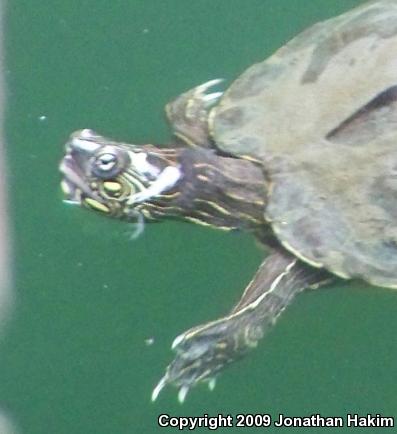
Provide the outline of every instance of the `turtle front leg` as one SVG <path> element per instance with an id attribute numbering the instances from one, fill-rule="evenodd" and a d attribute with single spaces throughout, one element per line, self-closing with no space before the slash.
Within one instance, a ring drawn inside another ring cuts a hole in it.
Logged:
<path id="1" fill-rule="evenodd" d="M 289 305 L 295 295 L 307 288 L 314 288 L 329 282 L 332 278 L 326 271 L 309 267 L 285 251 L 276 251 L 265 259 L 253 279 L 246 288 L 242 297 L 238 303 L 228 315 L 220 319 L 193 328 L 178 336 L 174 341 L 172 348 L 176 353 L 175 358 L 167 368 L 165 374 L 153 391 L 151 400 L 155 400 L 162 389 L 169 384 L 179 387 L 178 400 L 183 402 L 190 388 L 201 382 L 207 382 L 211 390 L 215 385 L 215 378 L 223 368 L 245 355 L 250 350 L 256 347 L 258 342 L 270 328 L 284 309 Z"/>
<path id="2" fill-rule="evenodd" d="M 184 93 L 171 102 L 166 105 L 166 115 L 174 131 L 174 134 L 186 144 L 193 146 L 212 147 L 211 139 L 208 127 L 208 121 L 209 111 L 222 95 L 222 92 L 206 93 L 210 88 L 220 83 L 222 79 L 215 79 L 198 86 Z"/>

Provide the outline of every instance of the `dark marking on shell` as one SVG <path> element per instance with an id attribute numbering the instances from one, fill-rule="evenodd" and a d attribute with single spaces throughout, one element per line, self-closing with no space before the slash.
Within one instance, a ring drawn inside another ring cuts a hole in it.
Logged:
<path id="1" fill-rule="evenodd" d="M 307 221 L 307 218 L 303 217 L 294 223 L 294 228 L 292 232 L 295 238 L 298 239 L 303 237 L 306 244 L 311 246 L 312 251 L 315 257 L 321 262 L 323 254 L 322 248 L 323 244 L 321 237 L 317 234 L 315 229 L 312 227 L 311 223 Z"/>
<path id="2" fill-rule="evenodd" d="M 369 142 L 397 129 L 397 84 L 383 91 L 356 112 L 327 134 L 326 139 L 332 142 L 342 144 L 353 146 L 365 146 Z"/>
<path id="3" fill-rule="evenodd" d="M 226 122 L 226 123 L 234 126 L 239 127 L 243 126 L 246 120 L 245 119 L 244 112 L 242 108 L 240 107 L 231 107 L 231 108 L 223 111 L 218 115 L 217 122 Z"/>
<path id="4" fill-rule="evenodd" d="M 397 253 L 397 240 L 395 239 L 388 239 L 382 242 L 382 253 L 387 259 L 392 260 L 396 257 Z"/>
<path id="5" fill-rule="evenodd" d="M 362 38 L 367 38 L 372 34 L 377 35 L 381 38 L 386 39 L 391 37 L 397 34 L 397 23 L 395 19 L 391 19 L 386 15 L 377 20 L 372 19 L 378 12 L 375 8 L 362 13 L 350 20 L 342 24 L 338 31 L 330 34 L 321 42 L 317 43 L 312 53 L 311 61 L 301 80 L 301 84 L 308 84 L 316 82 L 326 68 L 329 61 L 348 45 Z"/>

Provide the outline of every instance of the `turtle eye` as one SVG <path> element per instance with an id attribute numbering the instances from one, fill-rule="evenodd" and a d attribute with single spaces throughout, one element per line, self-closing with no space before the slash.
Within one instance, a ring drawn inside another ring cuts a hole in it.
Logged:
<path id="1" fill-rule="evenodd" d="M 92 171 L 93 175 L 103 179 L 108 179 L 113 178 L 119 174 L 125 169 L 128 162 L 125 153 L 120 150 L 102 150 L 104 151 L 97 155 L 93 161 L 92 167 Z"/>
<path id="2" fill-rule="evenodd" d="M 108 172 L 112 170 L 117 163 L 117 159 L 115 155 L 110 153 L 106 153 L 99 156 L 97 158 L 95 162 L 97 168 L 102 172 Z"/>

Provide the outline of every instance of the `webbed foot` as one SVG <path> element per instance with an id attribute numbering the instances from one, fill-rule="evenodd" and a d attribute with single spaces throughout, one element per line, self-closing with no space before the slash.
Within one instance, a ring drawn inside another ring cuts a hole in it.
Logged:
<path id="1" fill-rule="evenodd" d="M 208 115 L 210 110 L 217 102 L 222 95 L 222 92 L 206 93 L 210 88 L 222 82 L 222 79 L 215 79 L 198 86 L 184 93 L 171 102 L 167 104 L 165 109 L 167 117 L 174 131 L 175 135 L 188 145 L 193 146 L 211 147 L 211 140 L 208 128 Z"/>
<path id="2" fill-rule="evenodd" d="M 176 353 L 174 360 L 167 368 L 165 374 L 153 391 L 151 400 L 155 400 L 162 389 L 169 384 L 179 388 L 178 399 L 182 404 L 190 388 L 200 383 L 207 382 L 211 391 L 214 387 L 217 374 L 226 366 L 241 357 L 250 349 L 256 346 L 263 333 L 260 322 L 253 321 L 249 313 L 241 312 L 204 325 L 193 328 L 179 336 L 174 340 L 172 348 Z"/>
<path id="3" fill-rule="evenodd" d="M 178 398 L 180 402 L 184 401 L 190 389 L 199 383 L 206 382 L 213 389 L 217 375 L 227 366 L 257 346 L 258 342 L 272 326 L 280 315 L 298 293 L 307 288 L 317 287 L 330 282 L 330 274 L 323 270 L 310 267 L 300 261 L 287 252 L 275 250 L 262 264 L 253 279 L 246 288 L 240 300 L 228 316 L 191 329 L 176 338 L 171 348 L 176 352 L 175 358 L 167 368 L 165 374 L 153 391 L 151 400 L 155 401 L 161 390 L 167 385 L 172 385 L 179 388 Z"/>

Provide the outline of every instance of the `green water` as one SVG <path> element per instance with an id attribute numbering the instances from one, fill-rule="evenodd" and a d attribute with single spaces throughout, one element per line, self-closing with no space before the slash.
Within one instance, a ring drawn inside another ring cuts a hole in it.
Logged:
<path id="1" fill-rule="evenodd" d="M 5 125 L 9 170 L 8 182 L 12 225 L 15 306 L 3 336 L 0 354 L 0 406 L 23 434 L 108 434 L 176 432 L 175 428 L 158 428 L 157 418 L 160 413 L 185 416 L 249 413 L 344 416 L 348 413 L 380 413 L 385 416 L 397 416 L 396 378 L 397 374 L 397 298 L 396 293 L 349 282 L 300 296 L 258 350 L 223 374 L 212 394 L 204 386 L 193 390 L 182 407 L 177 403 L 175 389 L 165 389 L 156 403 L 150 403 L 150 393 L 172 356 L 170 345 L 175 336 L 189 327 L 224 314 L 235 301 L 261 261 L 262 253 L 248 235 L 222 233 L 182 223 L 165 223 L 148 226 L 139 240 L 131 241 L 132 227 L 62 203 L 57 166 L 63 152 L 62 147 L 71 131 L 89 127 L 111 137 L 138 142 L 166 143 L 172 139 L 163 117 L 163 106 L 168 100 L 196 84 L 218 77 L 233 79 L 249 65 L 260 60 L 309 24 L 341 12 L 359 1 L 243 0 L 131 0 L 31 1 L 9 0 L 5 15 L 5 77 L 8 88 Z M 304 428 L 277 429 L 229 428 L 217 432 L 305 432 Z M 331 433 L 348 432 L 348 428 L 331 429 Z"/>

